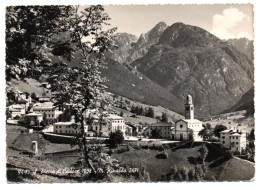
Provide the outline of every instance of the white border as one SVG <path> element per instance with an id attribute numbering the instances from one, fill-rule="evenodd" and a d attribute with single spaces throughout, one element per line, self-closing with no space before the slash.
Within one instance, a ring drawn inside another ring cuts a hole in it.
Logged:
<path id="1" fill-rule="evenodd" d="M 35 184 L 22 184 L 6 185 L 6 175 L 5 177 L 6 168 L 5 151 L 6 147 L 5 142 L 5 75 L 5 31 L 4 33 L 5 25 L 5 6 L 12 5 L 42 5 L 51 4 L 55 5 L 74 4 L 79 4 L 83 5 L 88 4 L 155 4 L 203 4 L 243 3 L 249 3 L 254 4 L 254 12 L 255 16 L 254 18 L 255 50 L 255 100 L 256 110 L 255 114 L 256 124 L 256 133 L 257 139 L 259 135 L 258 124 L 260 124 L 258 115 L 260 114 L 258 110 L 259 106 L 259 102 L 256 97 L 259 95 L 259 77 L 256 73 L 259 73 L 259 53 L 258 55 L 259 47 L 259 9 L 259 5 L 257 1 L 249 0 L 209 0 L 177 0 L 173 1 L 167 0 L 112 0 L 105 0 L 101 1 L 95 0 L 76 0 L 72 1 L 66 0 L 58 0 L 54 1 L 48 0 L 37 0 L 39 1 L 31 0 L 8 0 L 8 1 L 0 3 L 0 15 L 1 31 L 0 36 L 1 40 L 0 67 L 1 76 L 0 83 L 1 84 L 0 93 L 1 98 L 0 105 L 0 122 L 1 120 L 0 133 L 1 141 L 0 145 L 1 149 L 0 154 L 0 176 L 1 188 L 26 188 L 30 189 L 41 188 L 49 188 L 51 187 L 56 188 L 60 185 L 65 189 L 74 188 L 70 185 L 75 185 L 75 188 L 99 189 L 130 189 L 134 188 L 147 189 L 196 189 L 225 189 L 254 189 L 258 186 L 259 189 L 258 169 L 259 169 L 258 165 L 259 151 L 258 146 L 259 144 L 257 140 L 256 149 L 257 147 L 256 156 L 256 176 L 254 182 L 227 182 L 211 183 L 207 182 L 201 183 L 138 183 L 124 184 L 126 183 L 111 184 L 103 183 L 105 184 L 42 184 L 36 187 Z"/>

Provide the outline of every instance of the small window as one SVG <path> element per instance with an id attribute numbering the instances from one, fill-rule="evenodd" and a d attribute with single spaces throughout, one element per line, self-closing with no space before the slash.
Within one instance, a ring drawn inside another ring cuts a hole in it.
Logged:
<path id="1" fill-rule="evenodd" d="M 238 142 L 235 143 L 238 145 Z"/>
<path id="2" fill-rule="evenodd" d="M 183 125 L 181 123 L 180 128 L 183 128 Z"/>
<path id="3" fill-rule="evenodd" d="M 235 138 L 238 139 L 238 137 Z"/>
<path id="4" fill-rule="evenodd" d="M 222 141 L 223 144 L 225 144 L 225 141 Z"/>

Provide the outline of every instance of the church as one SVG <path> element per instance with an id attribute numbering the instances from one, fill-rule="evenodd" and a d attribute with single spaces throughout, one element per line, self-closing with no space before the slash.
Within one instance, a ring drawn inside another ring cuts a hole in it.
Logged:
<path id="1" fill-rule="evenodd" d="M 194 119 L 194 108 L 192 100 L 192 98 L 189 94 L 186 99 L 185 108 L 185 119 L 181 119 L 175 122 L 175 128 L 173 132 L 173 139 L 182 141 L 183 140 L 187 140 L 191 138 L 191 134 L 193 137 L 194 141 L 202 141 L 202 137 L 201 137 L 197 134 L 203 129 L 202 124 L 202 122 L 196 119 Z"/>

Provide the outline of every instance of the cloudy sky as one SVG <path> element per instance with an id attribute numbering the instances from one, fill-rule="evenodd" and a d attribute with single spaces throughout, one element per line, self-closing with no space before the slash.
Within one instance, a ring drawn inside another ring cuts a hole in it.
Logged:
<path id="1" fill-rule="evenodd" d="M 111 22 L 112 26 L 118 27 L 118 32 L 125 32 L 137 35 L 137 36 L 148 31 L 160 21 L 164 21 L 167 25 L 171 25 L 176 22 L 181 22 L 192 25 L 198 26 L 212 33 L 222 39 L 246 37 L 253 40 L 253 9 L 252 5 L 246 4 L 223 4 L 221 5 L 113 5 L 105 6 L 106 11 L 112 19 Z"/>

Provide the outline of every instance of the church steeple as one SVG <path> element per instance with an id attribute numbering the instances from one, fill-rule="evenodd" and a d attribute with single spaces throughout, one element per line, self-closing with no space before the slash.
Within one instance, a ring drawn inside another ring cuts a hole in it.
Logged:
<path id="1" fill-rule="evenodd" d="M 192 102 L 192 98 L 191 95 L 188 95 L 186 99 L 185 110 L 185 119 L 194 119 L 194 107 Z"/>

